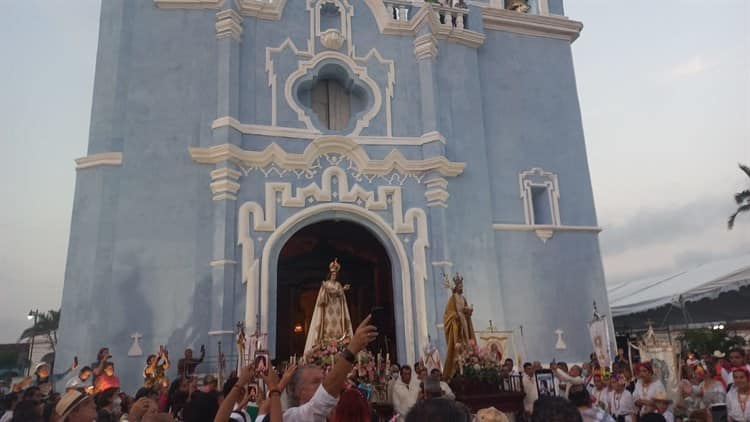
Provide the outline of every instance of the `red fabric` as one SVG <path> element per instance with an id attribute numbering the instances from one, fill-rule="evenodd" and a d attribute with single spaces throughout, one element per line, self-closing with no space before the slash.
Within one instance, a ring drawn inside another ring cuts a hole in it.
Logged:
<path id="1" fill-rule="evenodd" d="M 104 391 L 111 388 L 120 388 L 120 382 L 118 377 L 114 375 L 110 376 L 104 374 L 97 377 L 97 391 Z"/>

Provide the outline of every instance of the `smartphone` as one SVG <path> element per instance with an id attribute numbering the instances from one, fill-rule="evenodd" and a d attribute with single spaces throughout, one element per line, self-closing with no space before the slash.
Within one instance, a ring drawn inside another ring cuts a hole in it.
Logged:
<path id="1" fill-rule="evenodd" d="M 370 311 L 371 317 L 371 324 L 375 326 L 380 330 L 384 329 L 385 321 L 385 309 L 380 306 L 373 306 Z"/>
<path id="2" fill-rule="evenodd" d="M 77 367 L 79 363 L 78 358 L 77 356 L 74 356 L 74 366 Z"/>

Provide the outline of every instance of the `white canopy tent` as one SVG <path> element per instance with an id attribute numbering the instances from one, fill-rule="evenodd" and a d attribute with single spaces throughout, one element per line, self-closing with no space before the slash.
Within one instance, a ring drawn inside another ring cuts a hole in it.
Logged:
<path id="1" fill-rule="evenodd" d="M 638 313 L 650 311 L 668 305 L 683 307 L 690 302 L 696 302 L 705 299 L 716 299 L 723 293 L 738 290 L 743 287 L 750 285 L 750 253 L 737 257 L 713 262 L 665 276 L 655 277 L 629 281 L 613 285 L 608 288 L 609 300 L 612 316 L 616 318 Z"/>

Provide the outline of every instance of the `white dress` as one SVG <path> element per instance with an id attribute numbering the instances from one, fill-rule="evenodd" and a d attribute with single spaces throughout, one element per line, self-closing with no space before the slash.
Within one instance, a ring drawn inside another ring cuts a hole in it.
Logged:
<path id="1" fill-rule="evenodd" d="M 594 405 L 601 408 L 610 414 L 608 406 L 610 401 L 610 391 L 607 387 L 600 390 L 595 389 L 591 392 L 591 396 L 596 400 Z"/>
<path id="2" fill-rule="evenodd" d="M 631 391 L 625 390 L 621 393 L 614 391 L 610 393 L 609 400 L 610 413 L 614 415 L 615 417 L 635 414 L 635 409 L 633 397 Z"/>
<path id="3" fill-rule="evenodd" d="M 729 420 L 733 422 L 750 422 L 750 397 L 749 399 L 750 393 L 742 398 L 744 399 L 740 401 L 740 396 L 736 388 L 732 388 L 727 395 L 726 400 L 727 408 L 727 412 L 730 419 Z"/>
<path id="4" fill-rule="evenodd" d="M 652 400 L 657 393 L 661 392 L 666 393 L 665 387 L 661 381 L 655 379 L 647 386 L 649 387 L 644 387 L 643 383 L 641 379 L 639 379 L 636 384 L 635 389 L 633 395 L 633 401 L 635 402 L 639 400 Z M 654 409 L 647 409 L 648 406 L 642 406 L 639 414 L 642 415 L 646 414 L 650 410 Z"/>

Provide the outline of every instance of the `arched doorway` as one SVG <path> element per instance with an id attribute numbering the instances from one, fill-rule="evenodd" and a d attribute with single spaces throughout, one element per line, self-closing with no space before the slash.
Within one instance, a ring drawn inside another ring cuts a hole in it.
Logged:
<path id="1" fill-rule="evenodd" d="M 292 355 L 301 356 L 320 284 L 327 276 L 329 262 L 338 257 L 341 267 L 340 278 L 343 283 L 352 285 L 346 295 L 353 326 L 357 325 L 369 312 L 373 306 L 383 306 L 387 317 L 385 327 L 378 327 L 381 335 L 371 347 L 372 351 L 390 351 L 392 361 L 396 362 L 394 303 L 391 263 L 385 248 L 380 241 L 364 226 L 348 221 L 325 220 L 305 227 L 296 232 L 283 246 L 279 255 L 276 283 L 277 293 L 276 322 L 276 356 L 282 359 Z"/>

